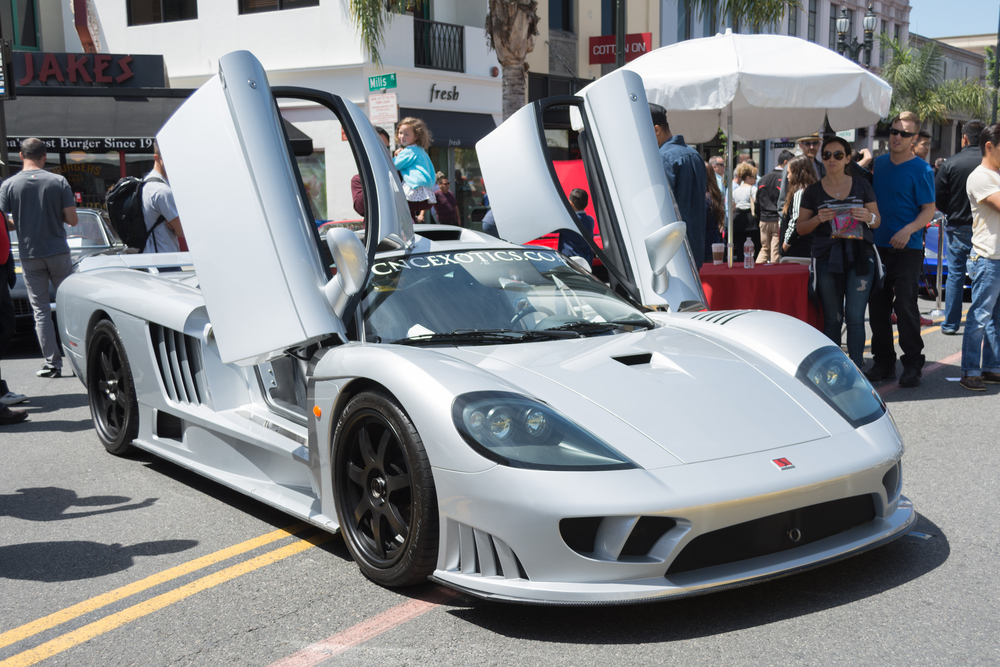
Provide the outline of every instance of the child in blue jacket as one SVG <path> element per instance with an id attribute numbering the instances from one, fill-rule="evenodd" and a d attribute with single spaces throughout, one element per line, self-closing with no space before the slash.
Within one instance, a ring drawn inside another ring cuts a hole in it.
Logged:
<path id="1" fill-rule="evenodd" d="M 399 145 L 393 161 L 402 176 L 404 193 L 409 204 L 411 215 L 416 219 L 416 214 L 431 207 L 437 201 L 433 192 L 435 169 L 425 149 L 431 145 L 431 135 L 423 121 L 417 118 L 408 117 L 399 122 L 397 133 L 397 141 Z"/>

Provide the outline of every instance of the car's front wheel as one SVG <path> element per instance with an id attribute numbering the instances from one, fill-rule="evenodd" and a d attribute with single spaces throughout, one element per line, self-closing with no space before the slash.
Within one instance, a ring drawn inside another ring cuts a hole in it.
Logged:
<path id="1" fill-rule="evenodd" d="M 379 584 L 392 587 L 422 583 L 435 568 L 438 542 L 437 500 L 430 465 L 420 437 L 407 414 L 391 395 L 383 391 L 369 391 L 355 396 L 348 404 L 337 425 L 333 459 L 333 469 L 337 514 L 343 536 L 351 553 L 364 575 Z"/>
<path id="2" fill-rule="evenodd" d="M 92 417 L 100 440 L 108 452 L 117 455 L 124 455 L 130 450 L 132 441 L 138 434 L 139 418 L 132 374 L 125 349 L 117 330 L 112 321 L 104 320 L 97 324 L 92 333 L 88 347 L 87 370 L 87 388 Z"/>

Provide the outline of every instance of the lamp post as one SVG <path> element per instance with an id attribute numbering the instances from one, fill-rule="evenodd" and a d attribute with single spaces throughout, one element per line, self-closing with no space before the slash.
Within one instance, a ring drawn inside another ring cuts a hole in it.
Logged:
<path id="1" fill-rule="evenodd" d="M 871 66 L 871 53 L 873 46 L 873 37 L 878 20 L 873 11 L 872 5 L 868 5 L 868 10 L 863 19 L 864 37 L 863 43 L 859 43 L 855 37 L 851 36 L 851 42 L 847 41 L 847 34 L 850 29 L 850 22 L 845 9 L 841 7 L 841 16 L 837 19 L 836 24 L 838 38 L 837 45 L 838 52 L 854 61 L 859 62 L 860 51 L 864 50 L 865 66 Z"/>

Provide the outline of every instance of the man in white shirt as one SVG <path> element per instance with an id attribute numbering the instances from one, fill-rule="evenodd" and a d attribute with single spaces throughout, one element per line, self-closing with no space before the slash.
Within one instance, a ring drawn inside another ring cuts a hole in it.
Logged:
<path id="1" fill-rule="evenodd" d="M 173 195 L 168 183 L 166 172 L 157 142 L 154 141 L 154 169 L 144 177 L 145 183 L 142 188 L 143 217 L 147 230 L 152 230 L 143 249 L 144 253 L 167 252 L 178 252 L 180 248 L 179 239 L 184 238 Z"/>
<path id="2" fill-rule="evenodd" d="M 972 251 L 967 262 L 967 273 L 972 280 L 972 301 L 967 316 L 963 338 L 961 386 L 972 391 L 985 391 L 985 384 L 1000 384 L 1000 278 L 1000 187 L 1000 125 L 995 124 L 984 128 L 979 140 L 982 162 L 968 177 L 967 186 L 973 217 Z"/>

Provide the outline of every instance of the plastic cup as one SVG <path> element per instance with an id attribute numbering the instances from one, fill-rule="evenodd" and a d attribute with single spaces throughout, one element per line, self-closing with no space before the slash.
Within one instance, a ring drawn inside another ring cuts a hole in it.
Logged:
<path id="1" fill-rule="evenodd" d="M 712 243 L 713 264 L 719 265 L 724 263 L 725 247 L 725 243 Z"/>

